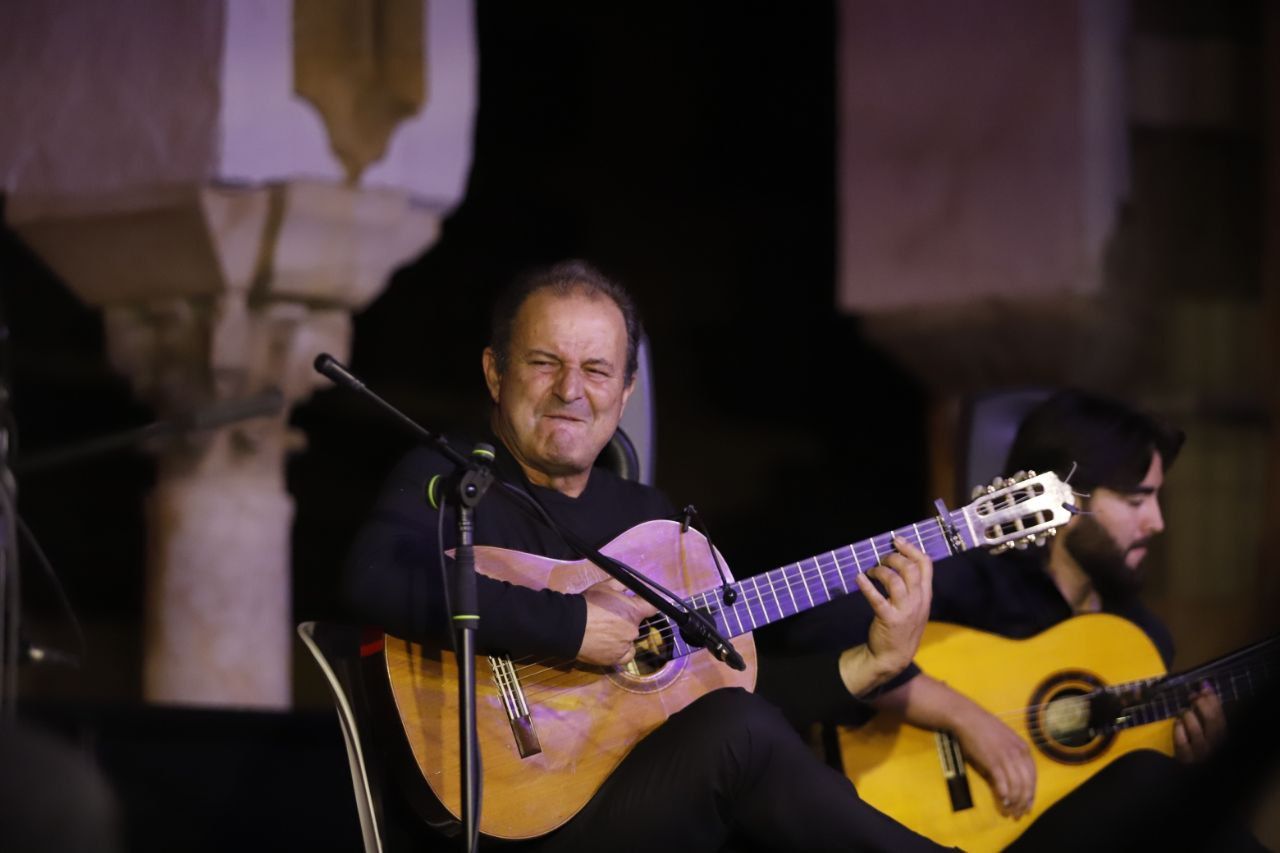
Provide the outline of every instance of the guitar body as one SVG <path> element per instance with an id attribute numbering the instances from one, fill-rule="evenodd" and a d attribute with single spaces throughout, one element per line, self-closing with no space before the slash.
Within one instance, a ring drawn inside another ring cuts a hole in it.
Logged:
<path id="1" fill-rule="evenodd" d="M 1070 619 L 1030 639 L 1012 640 L 954 625 L 929 623 L 915 660 L 924 671 L 966 695 L 1001 718 L 1030 743 L 1038 774 L 1032 812 L 1017 821 L 1000 815 L 986 781 L 972 767 L 967 774 L 973 807 L 955 811 L 944 779 L 936 733 L 894 722 L 879 714 L 863 728 L 840 728 L 838 738 L 845 770 L 866 802 L 943 845 L 978 851 L 1002 849 L 1018 837 L 1035 818 L 1118 757 L 1136 749 L 1151 749 L 1173 755 L 1172 719 L 1119 731 L 1112 735 L 1063 743 L 1046 734 L 1054 725 L 1043 712 L 1056 698 L 1077 695 L 1095 688 L 1164 675 L 1165 668 L 1157 650 L 1144 633 L 1129 621 L 1103 613 Z"/>
<path id="2" fill-rule="evenodd" d="M 720 686 L 754 689 L 756 668 L 754 644 L 748 633 L 734 641 L 748 665 L 745 672 L 734 671 L 703 650 L 673 659 L 655 669 L 593 667 L 569 661 L 512 660 L 509 671 L 493 658 L 477 657 L 477 723 L 484 776 L 480 829 L 486 834 L 507 839 L 532 838 L 557 828 L 580 810 L 635 744 L 677 711 Z M 386 661 L 393 700 L 418 767 L 433 793 L 456 818 L 461 813 L 458 674 L 452 650 L 415 644 L 389 636 L 385 638 Z M 600 551 L 631 566 L 681 596 L 722 583 L 704 536 L 670 521 L 651 521 L 630 529 Z M 588 561 L 560 561 L 499 548 L 476 547 L 476 568 L 485 575 L 529 587 L 577 593 L 608 576 Z M 514 688 L 527 704 L 528 715 L 518 736 L 507 708 Z"/>

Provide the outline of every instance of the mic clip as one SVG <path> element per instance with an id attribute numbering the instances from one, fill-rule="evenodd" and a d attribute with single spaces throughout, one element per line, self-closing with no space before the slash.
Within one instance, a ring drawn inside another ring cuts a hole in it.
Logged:
<path id="1" fill-rule="evenodd" d="M 426 486 L 426 496 L 432 508 L 439 510 L 450 497 L 456 495 L 463 505 L 470 508 L 477 505 L 495 479 L 491 466 L 495 456 L 494 450 L 489 444 L 479 443 L 473 449 L 465 464 L 449 475 L 434 475 Z"/>
<path id="2" fill-rule="evenodd" d="M 707 649 L 715 657 L 735 670 L 742 671 L 746 670 L 746 662 L 733 646 L 709 628 L 702 613 L 694 610 L 687 611 L 688 618 L 680 628 L 682 636 L 689 645 Z"/>

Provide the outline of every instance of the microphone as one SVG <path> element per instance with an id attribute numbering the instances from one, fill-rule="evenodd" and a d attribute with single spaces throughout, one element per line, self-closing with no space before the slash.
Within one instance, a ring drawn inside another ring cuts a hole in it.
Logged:
<path id="1" fill-rule="evenodd" d="M 334 383 L 356 391 L 366 391 L 366 386 L 343 365 L 329 354 L 321 352 L 314 360 L 313 366 L 316 371 L 328 378 Z"/>
<path id="2" fill-rule="evenodd" d="M 465 465 L 467 461 L 440 436 L 429 431 L 371 390 L 347 368 L 330 355 L 322 352 L 313 361 L 313 368 L 335 384 L 357 393 L 379 407 L 409 430 L 427 443 L 437 447 L 446 458 L 458 465 Z"/>

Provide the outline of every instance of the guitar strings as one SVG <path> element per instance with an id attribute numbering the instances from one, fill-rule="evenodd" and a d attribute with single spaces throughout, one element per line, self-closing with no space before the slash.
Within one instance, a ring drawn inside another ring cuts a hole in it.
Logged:
<path id="1" fill-rule="evenodd" d="M 845 577 L 848 567 L 841 564 L 840 552 L 847 551 L 852 559 L 855 574 L 865 574 L 869 569 L 862 569 L 862 558 L 866 558 L 873 568 L 881 563 L 880 552 L 897 553 L 891 541 L 897 535 L 909 542 L 914 537 L 917 546 L 928 555 L 931 545 L 943 544 L 943 553 L 934 559 L 949 556 L 952 551 L 948 529 L 954 533 L 958 520 L 967 523 L 966 508 L 946 513 L 945 527 L 937 518 L 915 523 L 862 541 L 754 576 L 735 581 L 738 599 L 710 614 L 720 628 L 719 620 L 722 613 L 724 632 L 729 636 L 736 636 L 806 609 L 795 596 L 789 575 L 797 570 L 804 595 L 811 607 L 834 599 L 828 580 L 838 581 L 842 594 L 851 594 Z M 533 660 L 527 656 L 511 661 L 513 674 L 517 677 L 531 668 L 553 664 L 551 659 Z M 697 609 L 709 609 L 708 602 L 718 589 L 714 587 L 691 596 L 683 602 Z M 666 621 L 656 630 L 662 643 L 673 643 L 678 630 Z M 552 668 L 549 675 L 541 679 L 530 677 L 530 685 L 557 680 L 568 674 L 557 668 Z M 822 585 L 826 601 L 816 602 L 808 585 L 815 577 Z M 765 593 L 760 588 L 761 577 L 766 579 L 768 593 L 773 595 L 777 616 L 771 616 Z M 779 594 L 781 588 L 791 600 L 794 610 L 788 614 Z M 752 604 L 758 604 L 763 622 L 756 623 Z M 735 633 L 728 621 L 731 612 L 740 629 Z M 738 605 L 744 605 L 750 630 L 746 626 Z M 746 591 L 746 581 L 750 581 L 755 593 Z M 814 564 L 812 569 L 804 567 L 809 561 Z M 921 533 L 920 524 L 925 524 L 925 534 Z M 637 639 L 636 646 L 646 641 Z M 685 654 L 691 654 L 697 649 L 691 649 Z"/>
<path id="2" fill-rule="evenodd" d="M 1137 724 L 1140 726 L 1171 718 L 1182 712 L 1189 704 L 1189 696 L 1178 695 L 1179 690 L 1186 690 L 1186 685 L 1167 686 L 1159 683 L 1163 677 L 1157 677 L 1151 686 L 1153 693 L 1132 704 L 1121 704 L 1121 708 L 1132 713 L 1148 710 L 1155 710 L 1161 714 L 1160 718 Z M 1265 660 L 1253 662 L 1241 661 L 1204 678 L 1208 679 L 1230 680 L 1232 684 L 1231 696 L 1219 696 L 1229 701 L 1238 700 L 1252 694 L 1257 688 L 1252 684 L 1256 673 L 1259 680 L 1270 675 L 1271 665 Z M 1041 704 L 991 713 L 1007 725 L 1011 720 L 1020 724 L 1025 722 L 1028 714 L 1043 709 L 1047 705 Z M 1044 746 L 1055 742 L 1051 736 L 1028 731 L 1024 738 L 1036 746 Z M 1242 691 L 1235 685 L 1242 677 L 1249 680 L 1248 688 Z M 1092 694 L 1078 694 L 1080 698 L 1087 699 Z M 1173 702 L 1177 708 L 1168 707 L 1169 702 Z"/>
<path id="3" fill-rule="evenodd" d="M 830 589 L 852 592 L 845 581 L 848 572 L 865 573 L 863 563 L 878 565 L 881 553 L 897 553 L 891 542 L 895 534 L 909 541 L 914 534 L 917 546 L 926 551 L 946 540 L 947 535 L 940 529 L 930 524 L 922 534 L 917 524 L 908 529 L 903 528 L 758 575 L 735 582 L 740 595 L 733 606 L 721 608 L 717 618 L 723 620 L 723 630 L 735 637 L 778 618 L 770 616 L 769 607 L 775 607 L 779 616 L 787 615 L 783 597 L 791 600 L 796 612 L 808 608 L 800 602 L 809 598 L 813 606 L 826 602 L 815 600 L 809 586 L 819 581 L 829 601 L 832 597 Z M 522 687 L 527 688 L 543 685 L 550 687 L 572 674 L 554 666 L 541 674 L 522 677 Z M 549 665 L 550 660 L 525 657 L 511 661 L 518 677 L 529 669 Z M 688 604 L 705 607 L 707 597 L 716 595 L 719 588 L 715 587 L 689 597 Z M 657 631 L 661 642 L 672 642 L 679 629 L 665 622 Z M 805 594 L 797 598 L 792 583 L 793 578 L 802 585 Z M 732 611 L 740 629 L 735 632 L 728 620 Z M 757 605 L 762 618 L 758 624 L 754 620 L 753 605 Z M 736 608 L 740 605 L 747 609 L 746 619 Z M 774 600 L 774 606 L 767 601 L 770 594 Z M 565 661 L 556 661 L 562 668 Z M 850 556 L 841 556 L 847 550 Z M 744 586 L 750 580 L 750 588 Z"/>
<path id="4" fill-rule="evenodd" d="M 1179 713 L 1187 706 L 1189 697 L 1181 695 L 1189 686 L 1181 679 L 1190 674 L 1196 674 L 1194 681 L 1213 680 L 1220 696 L 1227 700 L 1237 700 L 1257 690 L 1253 679 L 1263 679 L 1271 675 L 1271 664 L 1261 650 L 1252 656 L 1233 659 L 1230 666 L 1213 668 L 1210 663 L 1184 673 L 1154 678 L 1138 701 L 1120 705 L 1129 715 L 1156 710 L 1164 720 Z M 550 691 L 556 682 L 573 674 L 560 669 L 554 669 L 544 678 L 531 677 L 521 681 L 527 697 Z M 991 712 L 1004 722 L 1023 723 L 1029 713 L 1042 709 L 1044 705 Z M 1046 735 L 1028 732 L 1025 739 L 1037 746 L 1045 746 L 1054 740 Z M 562 660 L 559 665 L 573 665 L 572 661 Z M 1139 682 L 1130 682 L 1140 691 Z M 1091 694 L 1078 694 L 1085 698 Z"/>
<path id="5" fill-rule="evenodd" d="M 735 582 L 739 597 L 733 605 L 721 608 L 715 616 L 718 625 L 733 637 L 787 615 L 784 597 L 790 599 L 798 612 L 809 608 L 800 603 L 807 598 L 815 606 L 826 601 L 815 601 L 809 585 L 820 582 L 828 600 L 833 600 L 830 590 L 834 588 L 852 593 L 844 579 L 849 572 L 864 574 L 868 569 L 863 569 L 864 560 L 872 567 L 880 564 L 880 553 L 898 553 L 891 544 L 894 534 L 910 541 L 915 537 L 917 546 L 927 553 L 930 547 L 946 541 L 948 535 L 932 525 L 923 534 L 916 524 L 911 529 L 903 528 L 822 554 Z M 538 687 L 550 689 L 557 683 L 572 677 L 574 672 L 563 670 L 566 660 L 547 658 L 537 659 L 528 656 L 510 661 L 527 698 L 542 691 Z M 662 627 L 655 629 L 663 643 L 672 642 L 679 629 L 665 622 Z M 700 597 L 705 608 L 705 598 L 717 594 L 720 588 L 714 587 L 690 597 L 686 602 L 698 607 Z M 797 570 L 805 594 L 797 599 L 791 582 Z M 729 622 L 730 610 L 742 629 L 735 632 Z M 539 674 L 520 677 L 534 667 L 548 667 Z M 751 605 L 757 605 L 763 619 L 757 625 Z M 736 609 L 740 606 L 747 608 L 747 618 L 743 618 Z M 776 607 L 777 616 L 770 616 L 770 606 Z M 772 606 L 767 602 L 770 594 L 775 602 Z M 840 555 L 847 550 L 852 559 Z M 743 587 L 750 580 L 752 588 Z"/>
<path id="6" fill-rule="evenodd" d="M 933 518 L 885 533 L 757 575 L 734 581 L 740 596 L 734 604 L 720 610 L 724 615 L 724 628 L 732 635 L 746 632 L 806 609 L 796 597 L 788 576 L 789 572 L 799 571 L 799 580 L 810 607 L 827 602 L 815 600 L 808 586 L 815 579 L 821 583 L 827 601 L 833 600 L 830 590 L 838 584 L 843 595 L 852 593 L 844 579 L 850 566 L 841 564 L 841 553 L 847 551 L 846 561 L 852 557 L 854 573 L 863 574 L 868 570 L 862 568 L 864 559 L 871 567 L 880 564 L 880 553 L 897 553 L 891 542 L 896 535 L 910 543 L 914 538 L 916 546 L 928 554 L 931 546 L 942 544 L 943 552 L 932 559 L 941 559 L 951 554 L 949 535 Z M 766 593 L 758 588 L 761 577 L 767 580 L 767 592 L 773 596 L 778 612 L 777 616 L 770 616 Z M 696 604 L 693 599 L 702 598 L 701 606 L 705 607 L 707 598 L 720 589 L 713 587 L 687 598 L 685 604 Z M 677 631 L 667 624 L 659 631 L 663 641 L 670 641 Z M 785 591 L 795 607 L 794 613 L 787 613 L 780 591 Z M 758 603 L 762 618 L 760 624 L 755 621 L 751 605 Z M 739 631 L 735 633 L 727 620 L 731 611 L 739 625 Z M 954 529 L 959 511 L 949 513 L 947 521 Z M 746 590 L 745 585 L 749 580 L 755 589 L 754 594 Z M 738 604 L 745 606 L 747 619 L 743 619 Z M 815 563 L 811 569 L 804 565 L 810 562 Z M 921 532 L 920 524 L 925 525 L 925 533 Z M 544 663 L 536 660 L 533 665 Z"/>
<path id="7" fill-rule="evenodd" d="M 838 588 L 840 594 L 852 594 L 846 580 L 849 572 L 863 574 L 881 563 L 881 553 L 898 553 L 892 543 L 895 536 L 911 541 L 928 555 L 932 546 L 942 545 L 945 552 L 934 559 L 940 559 L 951 553 L 948 533 L 934 520 L 917 523 L 762 573 L 735 581 L 738 597 L 733 604 L 720 607 L 711 614 L 718 628 L 730 636 L 736 636 L 835 598 L 831 591 Z M 511 661 L 517 677 L 531 668 L 552 665 L 542 677 L 529 676 L 525 688 L 562 680 L 572 673 L 554 665 L 551 659 L 535 659 L 528 656 Z M 686 604 L 705 611 L 720 587 L 713 587 L 686 598 Z M 673 643 L 679 630 L 666 621 L 655 630 L 661 643 Z M 821 584 L 824 601 L 817 601 L 809 585 L 816 580 Z M 797 599 L 792 580 L 797 572 L 803 595 Z M 785 593 L 794 609 L 788 613 L 781 593 Z M 773 597 L 776 614 L 771 615 L 768 595 Z M 757 623 L 752 605 L 757 605 L 762 618 Z M 729 622 L 730 613 L 738 624 L 737 632 Z M 955 512 L 947 518 L 954 526 Z M 648 640 L 637 639 L 637 647 Z M 864 559 L 870 568 L 863 569 Z M 807 607 L 800 602 L 808 600 Z"/>

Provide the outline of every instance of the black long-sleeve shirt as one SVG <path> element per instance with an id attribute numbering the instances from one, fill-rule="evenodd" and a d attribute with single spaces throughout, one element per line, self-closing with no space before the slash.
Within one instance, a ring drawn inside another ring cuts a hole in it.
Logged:
<path id="1" fill-rule="evenodd" d="M 346 600 L 357 619 L 407 639 L 444 641 L 450 629 L 440 562 L 439 514 L 426 503 L 425 488 L 433 476 L 450 474 L 454 465 L 432 449 L 417 449 L 406 456 L 393 470 L 372 512 L 358 534 L 348 560 L 344 584 Z M 480 620 L 476 646 L 483 651 L 509 651 L 527 655 L 573 659 L 581 643 L 586 623 L 586 601 L 581 595 L 531 589 L 477 574 Z M 495 471 L 509 482 L 534 495 L 558 523 L 583 542 L 598 549 L 638 523 L 675 515 L 671 502 L 657 489 L 622 479 L 606 469 L 593 469 L 585 491 L 576 498 L 530 484 L 509 452 L 496 440 Z M 776 703 L 796 724 L 826 717 L 855 702 L 841 680 L 837 663 L 843 647 L 810 651 L 794 647 L 781 657 L 760 656 L 757 691 Z M 496 546 L 557 559 L 578 559 L 577 553 L 546 525 L 495 485 L 476 509 L 474 543 Z M 453 548 L 457 536 L 452 509 L 444 515 L 444 548 Z"/>
<path id="2" fill-rule="evenodd" d="M 418 640 L 447 638 L 449 629 L 444 583 L 440 567 L 439 514 L 426 502 L 425 489 L 435 475 L 447 476 L 455 466 L 434 450 L 418 449 L 407 455 L 392 472 L 369 519 L 359 531 L 348 560 L 345 581 L 347 599 L 360 619 L 398 636 Z M 585 629 L 586 609 L 584 597 L 545 590 L 537 590 L 477 575 L 480 621 L 476 645 L 482 650 L 518 650 L 522 653 L 572 659 L 577 652 Z M 535 496 L 560 524 L 582 540 L 598 548 L 623 531 L 644 521 L 671 516 L 674 510 L 659 491 L 620 478 L 601 468 L 593 472 L 583 493 L 575 498 L 527 483 L 511 456 L 499 446 L 495 469 L 500 476 Z M 495 485 L 475 510 L 474 542 L 559 559 L 576 559 L 578 555 L 552 530 Z M 456 516 L 451 508 L 444 513 L 444 548 L 456 546 Z"/>

